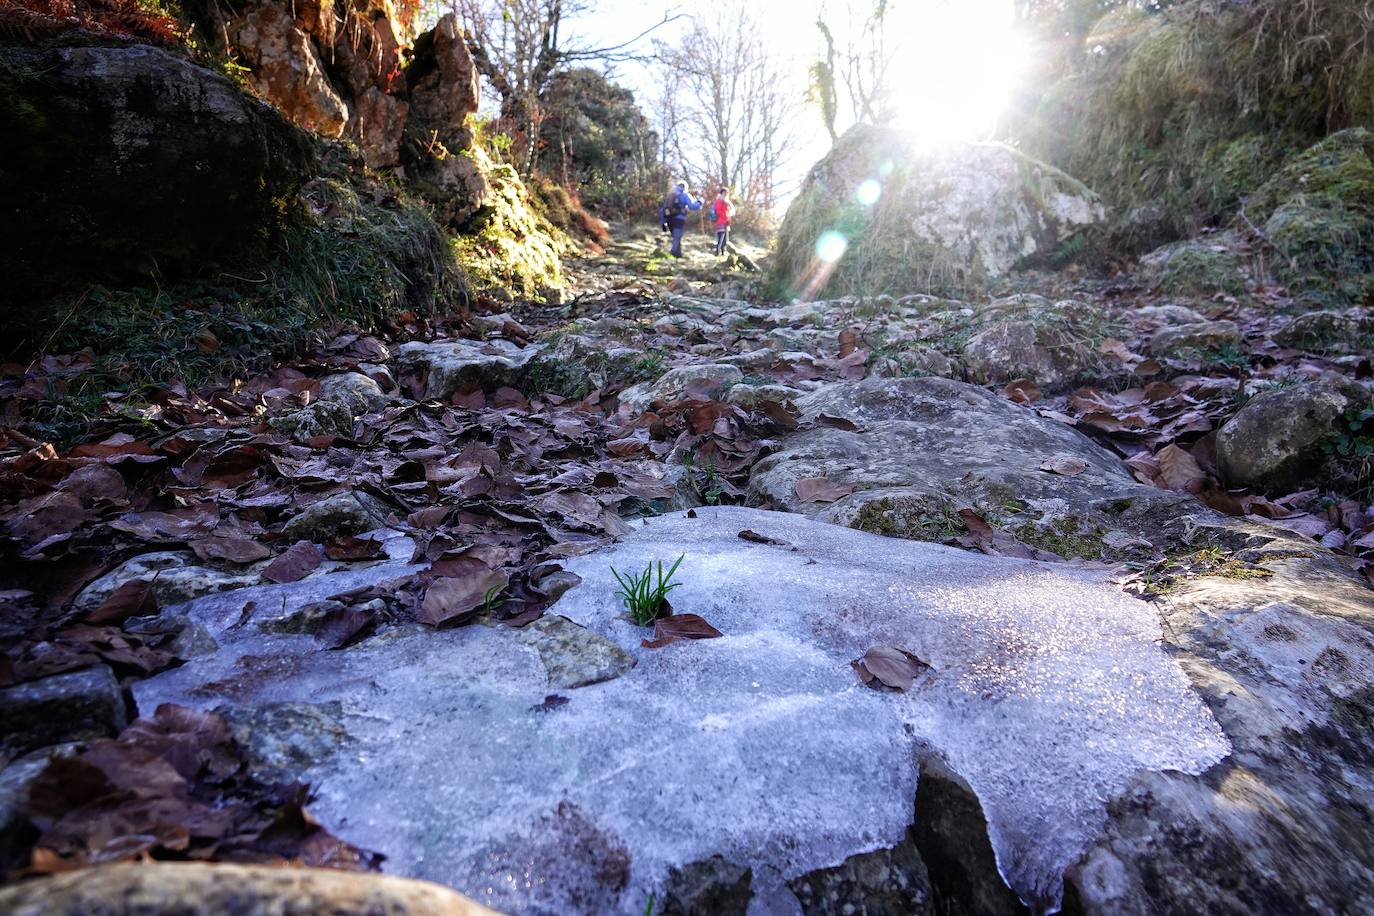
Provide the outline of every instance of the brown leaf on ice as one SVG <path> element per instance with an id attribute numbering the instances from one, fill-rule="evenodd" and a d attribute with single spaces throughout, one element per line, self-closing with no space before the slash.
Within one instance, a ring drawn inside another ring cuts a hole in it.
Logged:
<path id="1" fill-rule="evenodd" d="M 319 566 L 322 560 L 322 555 L 318 547 L 307 541 L 299 541 L 270 563 L 262 572 L 263 578 L 271 582 L 281 584 L 299 581 Z"/>
<path id="2" fill-rule="evenodd" d="M 783 541 L 761 534 L 750 529 L 744 529 L 737 534 L 739 538 L 755 543 L 776 546 L 792 546 L 787 542 Z"/>
<path id="3" fill-rule="evenodd" d="M 433 581 L 426 592 L 418 614 L 420 622 L 437 627 L 468 622 L 484 604 L 489 590 L 495 587 L 503 588 L 509 583 L 506 573 L 483 566 L 460 577 L 439 578 Z"/>
<path id="4" fill-rule="evenodd" d="M 806 502 L 833 502 L 853 492 L 855 488 L 854 484 L 838 484 L 823 477 L 799 479 L 795 486 L 795 492 L 799 499 Z"/>
<path id="5" fill-rule="evenodd" d="M 681 641 L 717 638 L 724 635 L 703 618 L 696 614 L 684 613 L 660 618 L 655 621 L 654 640 L 643 640 L 641 644 L 643 648 L 656 649 Z"/>
<path id="6" fill-rule="evenodd" d="M 850 663 L 864 684 L 876 688 L 882 686 L 902 691 L 908 691 L 916 678 L 931 667 L 915 655 L 904 650 L 888 646 L 874 646 L 860 658 Z"/>

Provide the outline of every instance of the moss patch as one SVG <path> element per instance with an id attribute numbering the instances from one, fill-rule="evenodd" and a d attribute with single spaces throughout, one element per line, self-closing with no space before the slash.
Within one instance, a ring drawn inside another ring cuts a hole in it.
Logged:
<path id="1" fill-rule="evenodd" d="M 564 286 L 560 259 L 573 248 L 570 239 L 537 211 L 524 184 L 512 166 L 494 163 L 479 145 L 463 154 L 473 156 L 488 180 L 489 189 L 479 213 L 472 219 L 473 231 L 454 238 L 453 248 L 458 260 L 479 286 L 505 288 L 519 297 L 542 298 Z"/>
<path id="2" fill-rule="evenodd" d="M 1072 516 L 1063 516 L 1046 523 L 1027 523 L 1014 530 L 1016 537 L 1029 546 L 1056 554 L 1067 559 L 1097 559 L 1101 557 L 1103 532 L 1099 528 L 1082 529 L 1079 520 Z"/>

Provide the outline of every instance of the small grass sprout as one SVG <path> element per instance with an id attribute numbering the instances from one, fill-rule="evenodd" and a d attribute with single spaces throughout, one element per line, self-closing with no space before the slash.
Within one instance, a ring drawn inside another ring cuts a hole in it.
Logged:
<path id="1" fill-rule="evenodd" d="M 628 573 L 623 575 L 612 566 L 611 571 L 621 588 L 614 594 L 623 601 L 630 618 L 638 625 L 647 627 L 664 615 L 667 608 L 666 598 L 669 592 L 682 584 L 671 580 L 686 556 L 682 553 L 665 574 L 663 562 L 658 560 L 655 577 L 655 564 L 651 561 L 642 574 Z"/>
<path id="2" fill-rule="evenodd" d="M 501 597 L 500 594 L 504 587 L 503 585 L 494 585 L 486 591 L 484 595 L 483 610 L 484 614 L 492 614 L 510 601 L 508 597 Z"/>

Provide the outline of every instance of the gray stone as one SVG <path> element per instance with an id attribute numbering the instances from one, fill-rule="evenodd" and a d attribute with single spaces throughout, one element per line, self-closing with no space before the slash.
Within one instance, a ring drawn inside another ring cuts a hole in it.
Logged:
<path id="1" fill-rule="evenodd" d="M 632 413 L 642 412 L 658 400 L 671 401 L 681 399 L 690 393 L 710 398 L 718 398 L 731 386 L 738 384 L 743 380 L 744 374 L 737 366 L 717 363 L 707 363 L 672 369 L 654 382 L 634 386 L 623 391 L 620 396 L 621 406 L 628 406 Z"/>
<path id="2" fill-rule="evenodd" d="M 751 869 L 730 863 L 723 856 L 717 855 L 704 860 L 672 869 L 664 888 L 662 898 L 655 910 L 659 916 L 746 916 L 753 893 Z"/>
<path id="3" fill-rule="evenodd" d="M 904 916 L 923 912 L 931 898 L 931 889 L 925 865 L 909 831 L 907 838 L 895 846 L 852 856 L 836 867 L 815 870 L 788 882 L 806 916 L 828 916 L 832 914 L 853 914 L 865 916 Z M 918 787 L 918 798 L 925 789 L 924 781 Z"/>
<path id="4" fill-rule="evenodd" d="M 956 376 L 957 368 L 953 360 L 936 349 L 926 346 L 905 346 L 892 356 L 876 357 L 872 363 L 875 374 L 885 375 L 894 377 L 901 376 L 921 377 L 926 376 L 951 377 Z"/>
<path id="5" fill-rule="evenodd" d="M 354 414 L 348 405 L 332 400 L 320 400 L 293 411 L 269 419 L 268 423 L 272 428 L 290 436 L 293 441 L 302 443 L 312 439 L 325 436 L 352 437 Z"/>
<path id="6" fill-rule="evenodd" d="M 485 390 L 516 383 L 530 362 L 541 350 L 536 346 L 522 346 L 506 340 L 474 341 L 458 339 L 432 342 L 410 342 L 399 347 L 396 352 L 396 363 L 400 368 L 420 373 L 425 377 L 424 398 L 446 400 L 465 385 L 477 385 Z"/>
<path id="7" fill-rule="evenodd" d="M 787 385 L 773 384 L 754 385 L 740 384 L 731 388 L 725 397 L 726 402 L 748 409 L 756 409 L 769 402 L 784 404 L 795 401 L 805 393 L 801 390 Z"/>
<path id="8" fill-rule="evenodd" d="M 537 650 L 547 672 L 549 687 L 553 689 L 573 689 L 599 683 L 619 677 L 635 667 L 635 659 L 618 646 L 601 636 L 560 616 L 544 616 L 522 629 L 519 634 L 520 639 Z"/>
<path id="9" fill-rule="evenodd" d="M 101 665 L 91 668 L 59 674 L 0 690 L 0 748 L 7 754 L 16 755 L 53 744 L 115 735 L 127 725 L 127 714 L 119 684 L 108 667 Z"/>
<path id="10" fill-rule="evenodd" d="M 1227 483 L 1239 487 L 1286 487 L 1312 475 L 1318 469 L 1321 441 L 1335 431 L 1336 422 L 1350 401 L 1341 392 L 1319 385 L 1304 385 L 1261 393 L 1246 403 L 1218 432 L 1216 442 L 1218 467 Z"/>
<path id="11" fill-rule="evenodd" d="M 1221 320 L 1170 326 L 1161 329 L 1150 337 L 1150 350 L 1157 355 L 1178 355 L 1188 351 L 1215 351 L 1239 345 L 1242 340 L 1241 328 L 1233 321 Z"/>
<path id="12" fill-rule="evenodd" d="M 963 350 L 963 360 L 971 375 L 977 382 L 1001 384 L 1015 379 L 1028 378 L 1047 390 L 1063 387 L 1082 367 L 1086 357 L 1081 347 L 1066 334 L 1048 326 L 1028 320 L 1008 320 L 991 325 L 970 339 Z"/>
<path id="13" fill-rule="evenodd" d="M 266 865 L 151 862 L 97 866 L 0 888 L 0 910 L 12 916 L 140 916 L 160 913 L 179 916 L 294 916 L 326 913 L 333 916 L 494 916 L 500 915 L 441 885 L 386 875 L 321 868 L 284 868 Z"/>
<path id="14" fill-rule="evenodd" d="M 390 512 L 385 503 L 365 491 L 355 490 L 335 494 L 310 504 L 289 520 L 283 528 L 283 536 L 288 543 L 304 539 L 321 544 L 330 537 L 362 534 L 387 525 Z"/>
<path id="15" fill-rule="evenodd" d="M 1290 323 L 1273 334 L 1275 341 L 1285 346 L 1311 349 L 1319 352 L 1339 349 L 1354 350 L 1371 348 L 1369 342 L 1374 333 L 1374 316 L 1358 313 L 1347 314 L 1327 311 L 1314 311 L 1297 316 Z"/>
<path id="16" fill-rule="evenodd" d="M 90 584 L 75 598 L 74 607 L 81 609 L 95 608 L 125 582 L 141 579 L 151 580 L 154 594 L 160 604 L 166 606 L 212 593 L 254 585 L 261 581 L 257 566 L 241 571 L 226 571 L 202 565 L 192 553 L 181 551 L 159 551 L 134 557 Z"/>
<path id="17" fill-rule="evenodd" d="M 1183 529 L 1182 518 L 1210 511 L 1190 497 L 1138 484 L 1122 461 L 1075 430 L 973 385 L 939 378 L 876 379 L 827 385 L 796 402 L 805 421 L 824 415 L 852 422 L 858 430 L 820 426 L 780 436 L 775 451 L 754 465 L 748 490 L 751 501 L 882 534 L 939 541 L 965 532 L 954 510 L 971 506 L 1032 546 L 1063 556 L 1088 558 L 1133 556 L 1136 548 L 1116 548 L 1103 541 L 1105 532 L 1118 530 L 1162 544 L 1162 526 L 1175 541 Z M 796 495 L 797 481 L 818 476 L 856 489 L 833 503 L 805 502 Z M 1089 465 L 1084 473 L 1066 478 L 1040 470 L 1045 459 L 1059 455 L 1077 457 Z M 1164 527 L 1160 517 L 1173 519 Z"/>
<path id="18" fill-rule="evenodd" d="M 1156 602 L 1163 619 L 1164 640 L 1223 727 L 1235 750 L 1231 757 L 1200 778 L 1173 773 L 1144 773 L 1109 803 L 1103 834 L 1067 876 L 1085 912 L 1137 916 L 1161 913 L 1360 913 L 1374 911 L 1374 758 L 1369 737 L 1374 715 L 1374 594 L 1337 559 L 1314 545 L 1304 556 L 1294 543 L 1240 550 L 1239 557 L 1261 563 L 1268 577 L 1233 578 L 1212 576 L 1182 581 Z M 1217 543 L 1218 529 L 1203 529 L 1199 543 Z"/>
<path id="19" fill-rule="evenodd" d="M 224 707 L 217 710 L 229 720 L 235 740 L 246 750 L 249 769 L 253 777 L 268 784 L 288 784 L 303 780 L 308 770 L 323 763 L 342 750 L 349 740 L 342 705 L 336 701 L 324 703 L 281 702 L 246 708 Z"/>
<path id="20" fill-rule="evenodd" d="M 387 396 L 378 382 L 366 375 L 356 372 L 347 372 L 326 376 L 320 380 L 321 388 L 320 401 L 332 401 L 346 406 L 354 418 L 373 413 L 379 413 L 387 407 L 391 399 Z"/>
<path id="21" fill-rule="evenodd" d="M 128 618 L 121 626 L 124 631 L 135 635 L 156 636 L 172 636 L 170 640 L 158 647 L 183 659 L 213 654 L 218 648 L 218 644 L 205 627 L 180 614 L 161 614 L 156 616 Z"/>

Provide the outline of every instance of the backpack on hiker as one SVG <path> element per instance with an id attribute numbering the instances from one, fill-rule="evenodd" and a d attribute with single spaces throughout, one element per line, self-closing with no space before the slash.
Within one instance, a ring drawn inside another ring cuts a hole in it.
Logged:
<path id="1" fill-rule="evenodd" d="M 665 197 L 661 208 L 665 219 L 686 218 L 687 207 L 683 201 L 684 193 L 674 190 Z"/>

